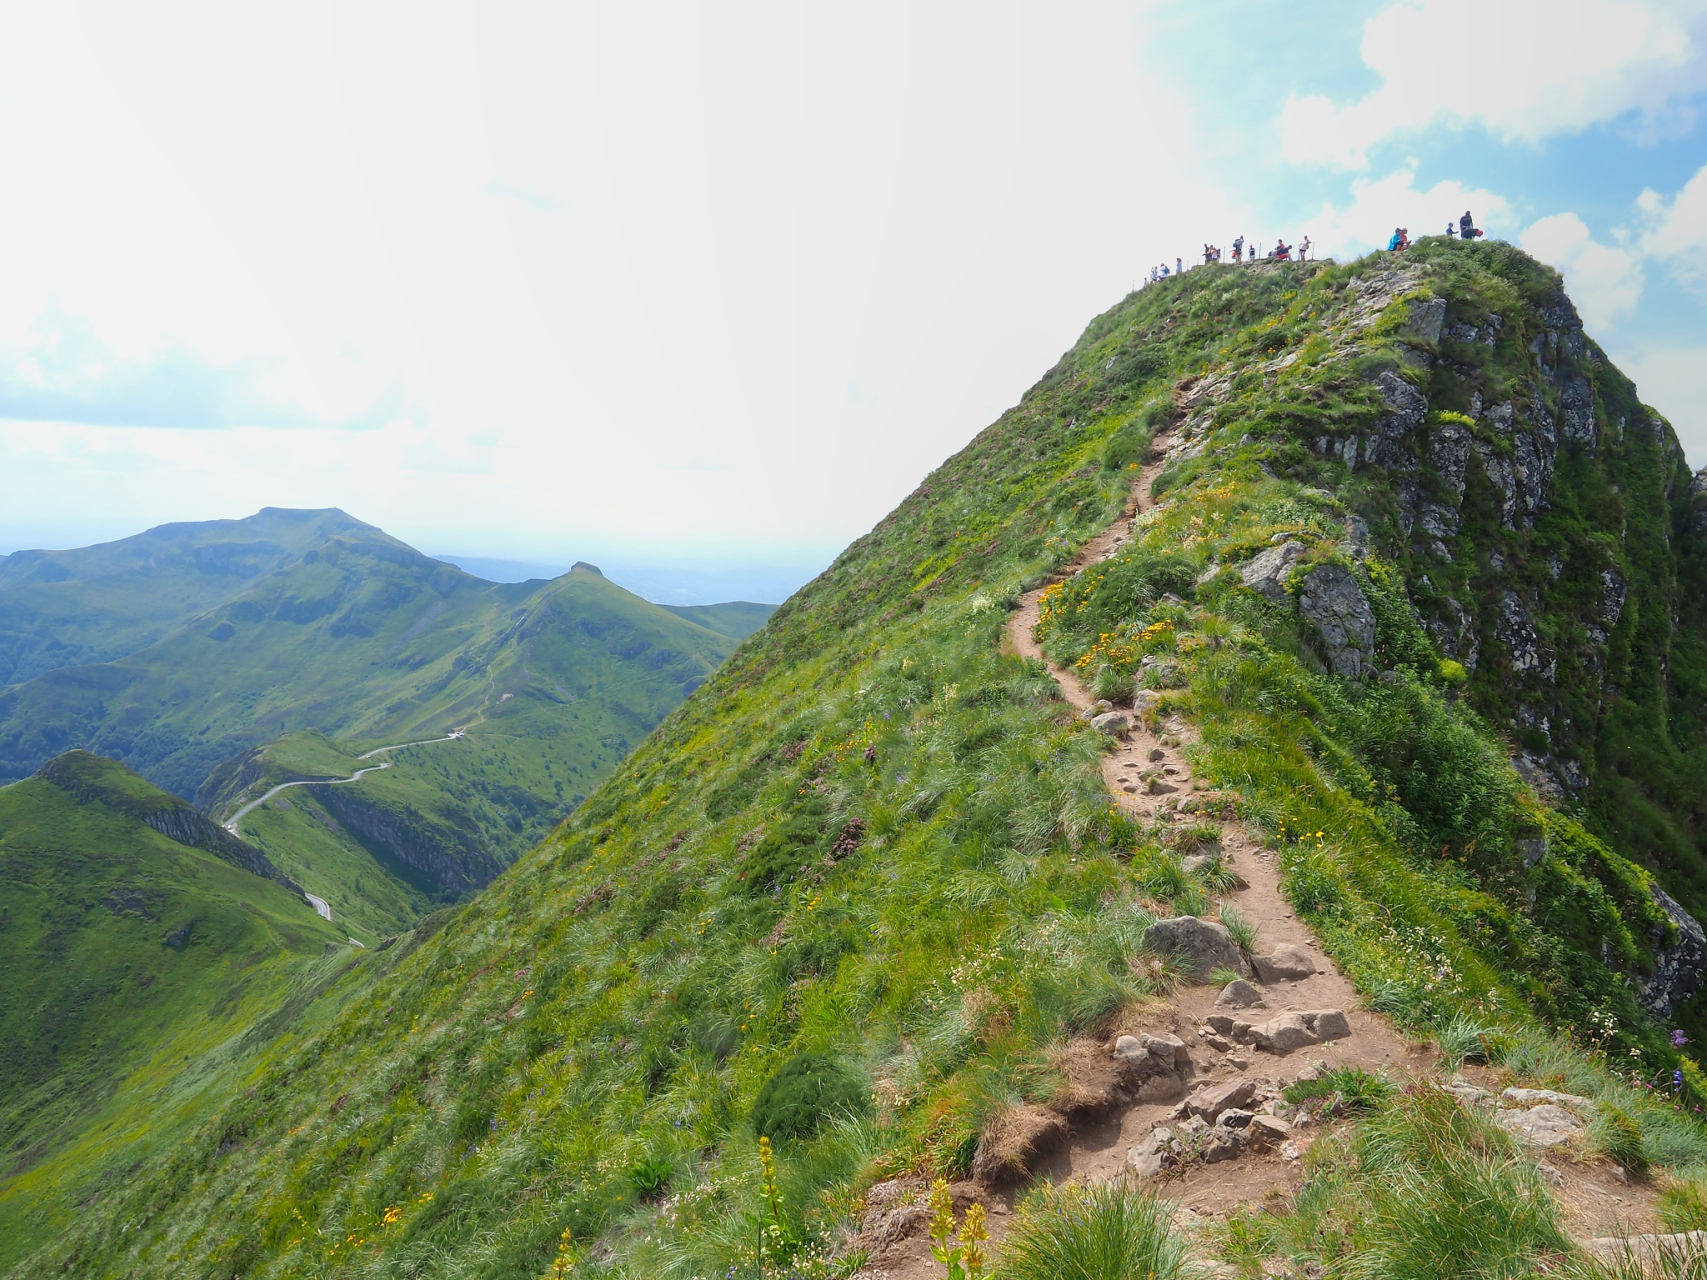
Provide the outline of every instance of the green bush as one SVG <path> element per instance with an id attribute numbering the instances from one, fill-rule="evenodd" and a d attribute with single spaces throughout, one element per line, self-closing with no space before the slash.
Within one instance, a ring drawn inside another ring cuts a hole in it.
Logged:
<path id="1" fill-rule="evenodd" d="M 1174 1231 L 1165 1205 L 1116 1183 L 1087 1188 L 1069 1184 L 1059 1188 L 1046 1186 L 1031 1194 L 1023 1203 L 1003 1246 L 1000 1273 L 1004 1280 L 1175 1280 L 1188 1274 L 1185 1241 Z"/>
<path id="2" fill-rule="evenodd" d="M 754 1131 L 775 1141 L 809 1137 L 826 1121 L 841 1115 L 863 1116 L 870 1111 L 869 1091 L 864 1080 L 846 1062 L 827 1054 L 807 1051 L 794 1057 L 771 1077 L 758 1092 L 751 1114 Z"/>
<path id="3" fill-rule="evenodd" d="M 1313 1099 L 1337 1099 L 1345 1112 L 1371 1112 L 1397 1093 L 1397 1087 L 1381 1076 L 1369 1073 L 1354 1065 L 1328 1070 L 1315 1080 L 1300 1080 L 1286 1087 L 1281 1094 L 1287 1103 L 1294 1105 Z"/>

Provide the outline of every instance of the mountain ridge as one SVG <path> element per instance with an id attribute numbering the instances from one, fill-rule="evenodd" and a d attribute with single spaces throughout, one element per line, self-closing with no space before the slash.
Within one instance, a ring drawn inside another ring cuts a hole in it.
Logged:
<path id="1" fill-rule="evenodd" d="M 1707 1080 L 1685 1047 L 1705 1033 L 1659 884 L 1688 910 L 1705 892 L 1691 782 L 1702 766 L 1703 669 L 1690 628 L 1706 602 L 1707 544 L 1675 437 L 1580 330 L 1556 274 L 1508 246 L 1423 240 L 1408 254 L 1335 264 L 1204 267 L 1133 295 L 1103 314 L 1025 396 L 798 593 L 650 733 L 552 835 L 458 911 L 381 985 L 268 1067 L 134 1184 L 108 1189 L 22 1268 L 193 1275 L 432 1269 L 443 1276 L 539 1276 L 554 1264 L 631 1275 L 739 1274 L 771 1261 L 823 1273 L 893 1244 L 887 1199 L 953 1177 L 961 1197 L 999 1207 L 1077 1132 L 1135 1109 L 1118 1076 L 1142 1033 L 1228 1084 L 1252 1069 L 1182 1019 L 1171 1044 L 1152 1020 L 1158 1007 L 1208 1005 L 1206 984 L 1157 948 L 1163 920 L 1228 940 L 1227 964 L 1252 966 L 1219 841 L 1268 862 L 1294 916 L 1389 1025 L 1444 1055 L 1421 1069 L 1442 1087 L 1388 1106 L 1373 1083 L 1341 1112 L 1403 1118 L 1483 1089 L 1450 1073 L 1475 1059 L 1595 1116 L 1581 1152 L 1688 1182 L 1707 1135 L 1692 1116 Z M 1325 1111 L 1317 1196 L 1292 1203 L 1300 1231 L 1241 1217 L 1253 1267 L 1276 1249 L 1296 1267 L 1340 1268 L 1388 1242 L 1356 1223 L 1359 1204 L 1384 1204 L 1354 1158 L 1355 1123 Z M 1065 705 L 1046 665 L 1003 651 L 1010 614 L 1040 589 L 1036 641 L 1108 704 L 1092 722 Z M 1171 451 L 1111 557 L 1085 563 L 1079 551 L 1120 518 L 1155 439 Z M 1135 717 L 1162 758 L 1124 764 L 1131 792 L 1110 790 L 1105 769 Z M 1548 778 L 1576 760 L 1586 785 L 1539 796 L 1510 763 L 1527 751 Z M 1551 1226 L 1510 1245 L 1528 1269 L 1556 1263 L 1569 1243 Z M 1443 1143 L 1483 1123 L 1472 1105 L 1428 1133 Z M 1512 1169 L 1519 1152 L 1492 1125 L 1471 1136 Z M 1671 1007 L 1657 1018 L 1636 989 L 1666 972 Z M 1528 1163 L 1523 1195 L 1546 1225 L 1550 1193 Z M 1612 566 L 1627 592 L 1610 628 L 1602 570 Z M 1437 1171 L 1414 1161 L 1401 1169 L 1431 1196 Z"/>

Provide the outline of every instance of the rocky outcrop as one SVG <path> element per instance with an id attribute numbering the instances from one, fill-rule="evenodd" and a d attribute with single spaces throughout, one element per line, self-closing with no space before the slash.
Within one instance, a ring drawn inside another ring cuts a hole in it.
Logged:
<path id="1" fill-rule="evenodd" d="M 1658 931 L 1652 940 L 1655 966 L 1652 973 L 1640 981 L 1637 991 L 1639 1003 L 1651 1014 L 1660 1019 L 1670 1018 L 1675 1005 L 1687 999 L 1701 989 L 1707 968 L 1707 933 L 1699 922 L 1668 894 L 1656 886 L 1652 890 L 1653 897 L 1665 912 L 1673 926 L 1674 936 L 1668 943 Z"/>
<path id="2" fill-rule="evenodd" d="M 1367 600 L 1352 573 L 1341 564 L 1325 563 L 1315 567 L 1304 578 L 1299 598 L 1300 615 L 1320 630 L 1327 653 L 1328 665 L 1335 675 L 1355 679 L 1372 670 L 1375 636 L 1375 618 Z"/>
<path id="3" fill-rule="evenodd" d="M 1240 577 L 1243 585 L 1257 592 L 1273 603 L 1281 603 L 1286 599 L 1285 580 L 1292 566 L 1305 554 L 1306 548 L 1302 542 L 1290 540 L 1258 553 L 1241 568 Z"/>

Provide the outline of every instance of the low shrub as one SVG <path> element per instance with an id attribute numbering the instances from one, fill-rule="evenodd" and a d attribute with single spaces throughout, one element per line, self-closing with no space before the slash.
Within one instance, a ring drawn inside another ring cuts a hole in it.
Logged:
<path id="1" fill-rule="evenodd" d="M 864 1116 L 870 1109 L 869 1091 L 863 1079 L 845 1062 L 826 1053 L 806 1052 L 797 1055 L 774 1074 L 759 1090 L 751 1114 L 754 1131 L 774 1141 L 809 1137 L 826 1121 L 840 1115 Z"/>

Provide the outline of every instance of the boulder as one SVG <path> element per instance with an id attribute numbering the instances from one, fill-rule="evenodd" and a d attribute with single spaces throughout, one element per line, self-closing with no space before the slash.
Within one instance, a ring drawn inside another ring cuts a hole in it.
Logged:
<path id="1" fill-rule="evenodd" d="M 1215 1002 L 1216 1008 L 1235 1009 L 1243 1009 L 1255 1007 L 1267 1007 L 1260 992 L 1249 982 L 1239 979 L 1227 984 L 1218 996 Z"/>
<path id="2" fill-rule="evenodd" d="M 1253 1117 L 1247 1131 L 1251 1147 L 1255 1150 L 1262 1151 L 1277 1147 L 1288 1141 L 1292 1133 L 1292 1126 L 1278 1116 L 1260 1114 Z"/>
<path id="3" fill-rule="evenodd" d="M 1212 1164 L 1235 1158 L 1239 1155 L 1244 1144 L 1240 1140 L 1241 1134 L 1218 1125 L 1210 1130 L 1205 1136 L 1202 1143 L 1202 1158 L 1205 1164 Z"/>
<path id="4" fill-rule="evenodd" d="M 1125 738 L 1130 730 L 1130 718 L 1125 711 L 1108 711 L 1094 716 L 1089 723 L 1099 731 L 1113 737 Z"/>
<path id="5" fill-rule="evenodd" d="M 1223 1112 L 1217 1120 L 1217 1126 L 1226 1128 L 1230 1130 L 1239 1130 L 1246 1129 L 1255 1118 L 1255 1113 L 1241 1108 L 1232 1108 Z"/>
<path id="6" fill-rule="evenodd" d="M 1302 542 L 1292 540 L 1267 549 L 1257 554 L 1240 569 L 1240 576 L 1242 584 L 1275 603 L 1282 603 L 1286 600 L 1285 579 L 1293 564 L 1305 554 L 1306 548 Z"/>
<path id="7" fill-rule="evenodd" d="M 1180 916 L 1158 921 L 1143 932 L 1142 943 L 1147 949 L 1172 959 L 1186 976 L 1196 982 L 1205 982 L 1215 968 L 1225 968 L 1236 973 L 1249 973 L 1249 965 L 1223 925 L 1191 916 Z"/>
<path id="8" fill-rule="evenodd" d="M 1127 1169 L 1132 1176 L 1139 1178 L 1147 1178 L 1156 1176 L 1163 1172 L 1167 1164 L 1167 1153 L 1158 1151 L 1140 1156 L 1139 1149 L 1135 1148 L 1128 1152 Z"/>
<path id="9" fill-rule="evenodd" d="M 1203 1086 L 1186 1099 L 1184 1106 L 1190 1115 L 1209 1121 L 1217 1121 L 1224 1111 L 1242 1108 L 1254 1100 L 1256 1089 L 1255 1082 L 1247 1078 L 1239 1078 L 1230 1081 Z"/>
<path id="10" fill-rule="evenodd" d="M 1299 980 L 1310 976 L 1316 972 L 1314 960 L 1304 949 L 1293 944 L 1278 944 L 1269 955 L 1255 957 L 1253 963 L 1259 980 L 1268 983 L 1284 980 Z"/>
<path id="11" fill-rule="evenodd" d="M 1183 1096 L 1186 1090 L 1177 1065 L 1183 1056 L 1185 1066 L 1190 1064 L 1189 1052 L 1183 1042 L 1172 1036 L 1122 1036 L 1115 1041 L 1113 1056 L 1120 1065 L 1123 1085 L 1135 1093 L 1138 1101 L 1148 1103 L 1172 1101 Z"/>
<path id="12" fill-rule="evenodd" d="M 1372 670 L 1375 635 L 1375 618 L 1367 600 L 1352 573 L 1342 565 L 1327 563 L 1315 566 L 1305 577 L 1299 599 L 1300 614 L 1320 631 L 1327 650 L 1328 664 L 1334 674 L 1347 678 L 1357 678 Z"/>
<path id="13" fill-rule="evenodd" d="M 1510 1110 L 1495 1112 L 1494 1120 L 1526 1146 L 1548 1148 L 1565 1144 L 1585 1131 L 1585 1124 L 1568 1110 L 1553 1104 L 1543 1104 L 1527 1110 Z"/>
<path id="14" fill-rule="evenodd" d="M 1201 871 L 1213 871 L 1219 863 L 1219 858 L 1212 854 L 1193 854 L 1182 859 L 1182 869 L 1188 874 L 1194 875 Z"/>
<path id="15" fill-rule="evenodd" d="M 1281 1056 L 1310 1045 L 1350 1037 L 1350 1028 L 1342 1010 L 1287 1011 L 1265 1023 L 1244 1028 L 1246 1035 L 1238 1036 L 1239 1026 L 1234 1027 L 1236 1037 L 1254 1044 L 1258 1049 Z"/>
<path id="16" fill-rule="evenodd" d="M 1190 1065 L 1189 1049 L 1183 1040 L 1171 1034 L 1157 1035 L 1146 1033 L 1139 1037 L 1142 1046 L 1152 1057 L 1170 1069 L 1180 1069 Z"/>

